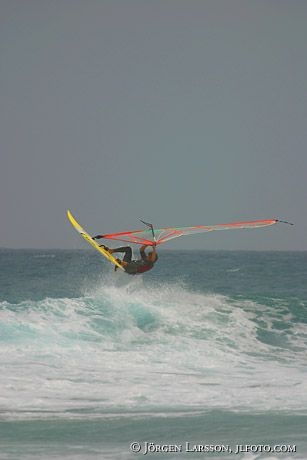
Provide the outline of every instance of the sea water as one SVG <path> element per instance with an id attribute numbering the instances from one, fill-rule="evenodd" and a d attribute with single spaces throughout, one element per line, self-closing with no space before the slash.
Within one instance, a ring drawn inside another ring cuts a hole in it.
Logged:
<path id="1" fill-rule="evenodd" d="M 173 459 L 204 458 L 249 460 L 262 459 L 307 459 L 307 252 L 162 251 L 154 269 L 138 277 L 112 271 L 112 266 L 92 250 L 2 250 L 0 258 L 0 459 L 75 459 L 79 460 L 157 458 Z"/>

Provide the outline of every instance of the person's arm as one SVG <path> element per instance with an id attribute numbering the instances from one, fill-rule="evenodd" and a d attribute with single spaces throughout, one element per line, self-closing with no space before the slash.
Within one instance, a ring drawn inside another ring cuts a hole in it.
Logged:
<path id="1" fill-rule="evenodd" d="M 150 246 L 152 245 L 144 244 L 146 245 L 142 245 L 140 249 L 140 253 L 141 257 L 143 260 L 147 260 L 147 256 L 145 252 L 146 247 Z"/>
<path id="2" fill-rule="evenodd" d="M 152 251 L 155 255 L 156 256 L 155 261 L 155 263 L 158 259 L 158 255 L 156 251 L 156 245 L 155 243 L 152 247 Z"/>

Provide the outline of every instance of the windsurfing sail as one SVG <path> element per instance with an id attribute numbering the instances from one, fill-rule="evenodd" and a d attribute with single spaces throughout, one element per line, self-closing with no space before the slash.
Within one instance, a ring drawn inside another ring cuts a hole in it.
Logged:
<path id="1" fill-rule="evenodd" d="M 278 219 L 268 219 L 266 220 L 259 220 L 243 222 L 235 222 L 224 224 L 220 224 L 209 226 L 201 225 L 189 227 L 170 227 L 153 230 L 152 224 L 148 224 L 143 221 L 150 228 L 143 230 L 138 230 L 100 235 L 100 238 L 102 238 L 143 245 L 145 244 L 154 246 L 155 245 L 160 245 L 170 240 L 181 236 L 201 233 L 205 233 L 218 230 L 243 229 L 252 229 L 270 226 L 280 222 Z"/>

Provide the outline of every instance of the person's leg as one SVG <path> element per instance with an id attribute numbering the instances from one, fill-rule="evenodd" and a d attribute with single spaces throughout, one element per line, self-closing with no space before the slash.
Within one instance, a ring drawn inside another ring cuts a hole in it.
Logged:
<path id="1" fill-rule="evenodd" d="M 122 247 L 116 248 L 109 250 L 109 251 L 111 254 L 121 252 L 119 253 L 124 253 L 123 261 L 128 263 L 131 262 L 132 258 L 132 251 L 131 247 L 127 246 L 126 247 Z"/>

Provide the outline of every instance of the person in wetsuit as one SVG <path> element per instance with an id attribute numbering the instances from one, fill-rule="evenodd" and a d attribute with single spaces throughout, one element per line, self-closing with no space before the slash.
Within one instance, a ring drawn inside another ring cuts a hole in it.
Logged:
<path id="1" fill-rule="evenodd" d="M 132 250 L 130 246 L 126 246 L 112 249 L 104 245 L 100 245 L 111 254 L 118 253 L 124 253 L 124 256 L 122 260 L 118 259 L 117 260 L 122 266 L 126 273 L 133 275 L 140 274 L 152 269 L 155 263 L 158 259 L 158 257 L 155 246 L 144 244 L 140 249 L 140 253 L 141 259 L 136 260 L 132 260 Z M 147 255 L 144 250 L 149 246 L 153 248 Z M 92 238 L 95 239 L 99 239 L 99 235 Z M 115 271 L 119 268 L 115 265 Z"/>

